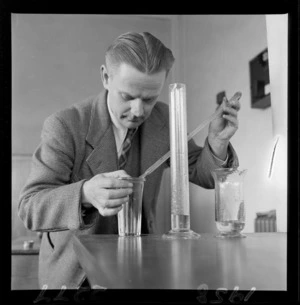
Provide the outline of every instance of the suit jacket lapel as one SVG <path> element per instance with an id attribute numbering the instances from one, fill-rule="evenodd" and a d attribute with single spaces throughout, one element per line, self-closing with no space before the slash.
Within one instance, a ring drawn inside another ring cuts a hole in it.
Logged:
<path id="1" fill-rule="evenodd" d="M 160 111 L 155 107 L 152 112 L 151 116 L 147 119 L 141 127 L 141 174 L 145 172 L 148 168 L 169 150 L 169 137 L 168 118 L 166 112 L 163 116 Z M 146 178 L 143 195 L 143 208 L 149 232 L 155 232 L 155 203 L 159 192 L 160 182 L 162 177 L 163 165 L 148 176 Z"/>
<path id="2" fill-rule="evenodd" d="M 117 153 L 115 139 L 109 114 L 106 101 L 107 94 L 107 90 L 103 90 L 98 96 L 95 100 L 92 107 L 91 114 L 90 124 L 88 133 L 86 139 L 87 142 L 94 148 L 92 152 L 88 157 L 86 161 L 88 164 L 94 175 L 101 173 L 107 172 L 111 172 L 117 170 L 118 166 Z"/>
<path id="3" fill-rule="evenodd" d="M 141 173 L 143 173 L 155 162 L 166 153 L 169 149 L 169 127 L 168 129 L 166 118 L 162 117 L 158 110 L 154 108 L 151 115 L 144 123 L 141 127 Z"/>

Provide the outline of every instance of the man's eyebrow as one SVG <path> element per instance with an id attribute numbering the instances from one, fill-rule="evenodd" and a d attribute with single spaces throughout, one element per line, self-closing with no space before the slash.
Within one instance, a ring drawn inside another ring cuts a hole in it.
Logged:
<path id="1" fill-rule="evenodd" d="M 149 96 L 142 98 L 145 99 L 154 99 L 158 98 L 159 95 L 154 95 L 156 96 Z"/>
<path id="2" fill-rule="evenodd" d="M 130 94 L 124 91 L 119 91 L 120 94 L 123 94 L 128 96 L 128 97 L 132 98 L 134 97 Z"/>
<path id="3" fill-rule="evenodd" d="M 130 98 L 134 99 L 135 98 L 139 97 L 141 96 L 136 96 L 136 97 L 124 91 L 121 91 L 118 93 L 126 95 Z M 141 97 L 143 100 L 148 99 L 154 99 L 158 97 L 160 95 L 154 95 L 156 96 L 151 96 Z"/>

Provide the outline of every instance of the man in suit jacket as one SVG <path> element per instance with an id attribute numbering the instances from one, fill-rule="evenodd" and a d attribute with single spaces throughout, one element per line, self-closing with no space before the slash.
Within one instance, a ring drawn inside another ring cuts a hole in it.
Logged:
<path id="1" fill-rule="evenodd" d="M 173 53 L 156 38 L 148 33 L 131 33 L 121 34 L 107 50 L 105 65 L 101 65 L 101 74 L 104 90 L 98 95 L 52 115 L 45 121 L 42 132 L 41 142 L 33 156 L 31 173 L 20 197 L 19 215 L 28 229 L 43 232 L 39 260 L 39 278 L 40 286 L 46 285 L 50 289 L 60 289 L 63 285 L 73 289 L 81 286 L 86 277 L 76 258 L 72 244 L 72 234 L 118 234 L 116 216 L 132 191 L 132 184 L 117 177 L 138 176 L 169 150 L 169 114 L 167 105 L 157 100 L 174 61 Z M 189 143 L 189 177 L 190 181 L 205 188 L 214 188 L 214 182 L 210 171 L 221 166 L 232 167 L 238 166 L 237 156 L 229 141 L 238 128 L 237 113 L 240 107 L 237 101 L 230 105 L 223 103 L 223 113 L 210 124 L 208 136 L 203 147 L 198 147 L 192 139 Z M 155 233 L 155 224 L 156 204 L 163 171 L 167 163 L 147 177 L 144 187 L 142 217 L 142 233 Z M 122 145 L 128 129 L 136 129 L 125 167 L 120 170 L 118 162 L 122 149 Z"/>

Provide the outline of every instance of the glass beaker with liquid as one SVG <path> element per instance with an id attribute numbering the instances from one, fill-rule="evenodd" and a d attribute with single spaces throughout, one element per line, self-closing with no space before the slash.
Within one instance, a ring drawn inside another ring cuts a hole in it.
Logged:
<path id="1" fill-rule="evenodd" d="M 133 185 L 133 192 L 129 196 L 129 201 L 123 204 L 122 210 L 118 214 L 118 228 L 119 236 L 141 236 L 141 229 L 142 207 L 142 203 L 143 193 L 145 178 L 137 177 L 122 177 L 118 179 L 130 181 Z"/>
<path id="2" fill-rule="evenodd" d="M 244 178 L 247 171 L 246 169 L 240 170 L 236 168 L 219 168 L 212 171 L 212 175 L 215 182 L 215 219 L 217 228 L 219 232 L 216 237 L 228 238 L 245 237 L 241 232 L 245 226 L 245 215 L 244 190 Z"/>

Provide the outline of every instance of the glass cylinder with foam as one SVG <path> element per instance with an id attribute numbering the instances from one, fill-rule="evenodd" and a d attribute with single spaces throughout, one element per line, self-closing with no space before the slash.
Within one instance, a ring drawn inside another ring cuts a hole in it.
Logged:
<path id="1" fill-rule="evenodd" d="M 201 236 L 190 229 L 190 214 L 189 191 L 189 179 L 188 156 L 187 131 L 186 99 L 186 88 L 185 84 L 175 83 L 169 86 L 170 111 L 169 115 L 170 119 L 170 144 L 171 178 L 171 230 L 162 237 L 173 239 L 179 238 L 192 239 L 198 238 Z"/>
<path id="2" fill-rule="evenodd" d="M 244 187 L 244 178 L 248 170 L 244 169 L 240 170 L 236 168 L 218 168 L 211 172 L 215 182 L 215 218 L 218 231 L 216 237 L 225 238 L 237 238 L 246 237 L 241 232 L 245 226 L 245 216 Z"/>

